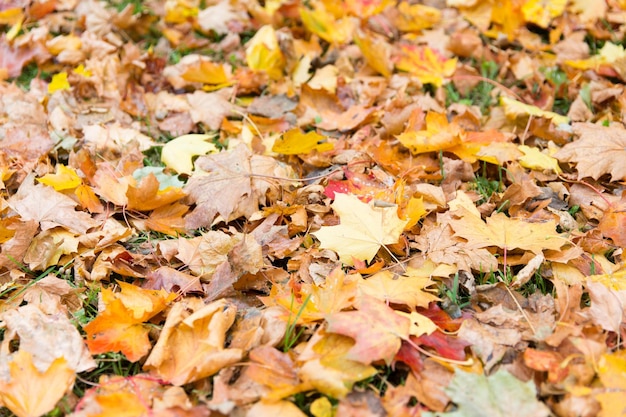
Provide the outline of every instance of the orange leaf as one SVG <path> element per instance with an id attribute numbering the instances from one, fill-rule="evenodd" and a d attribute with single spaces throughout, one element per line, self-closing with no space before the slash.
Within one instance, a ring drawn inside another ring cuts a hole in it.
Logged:
<path id="1" fill-rule="evenodd" d="M 271 389 L 270 393 L 265 396 L 266 399 L 274 401 L 311 389 L 310 385 L 302 383 L 298 375 L 296 366 L 288 353 L 284 353 L 270 346 L 261 346 L 250 351 L 250 365 L 248 368 L 248 376 L 257 383 L 264 385 Z"/>
<path id="2" fill-rule="evenodd" d="M 141 180 L 137 186 L 130 185 L 126 191 L 126 195 L 128 199 L 128 204 L 127 209 L 132 210 L 147 211 L 155 209 L 177 201 L 186 195 L 179 187 L 168 187 L 163 190 L 159 190 L 160 183 L 154 174 L 149 174 Z"/>
<path id="3" fill-rule="evenodd" d="M 144 364 L 144 369 L 149 370 L 175 385 L 183 385 L 213 375 L 223 368 L 241 360 L 243 353 L 241 349 L 225 349 L 226 333 L 235 320 L 236 308 L 222 299 L 207 305 L 200 301 L 194 303 L 192 299 L 177 303 L 171 309 L 157 343 Z"/>
<path id="4" fill-rule="evenodd" d="M 8 382 L 0 379 L 0 399 L 3 405 L 10 409 L 18 417 L 40 416 L 52 410 L 57 403 L 74 383 L 75 371 L 70 368 L 64 358 L 60 357 L 54 360 L 45 372 L 41 372 L 33 365 L 31 353 L 20 349 L 12 358 L 8 365 L 11 378 Z"/>
<path id="5" fill-rule="evenodd" d="M 230 84 L 230 80 L 226 73 L 222 64 L 218 64 L 208 61 L 201 61 L 195 65 L 188 67 L 186 70 L 181 76 L 184 80 L 191 82 L 197 82 L 207 84 L 225 86 Z"/>
<path id="6" fill-rule="evenodd" d="M 449 123 L 445 114 L 429 112 L 426 116 L 426 130 L 414 131 L 408 129 L 397 137 L 403 145 L 410 149 L 413 154 L 417 154 L 438 151 L 448 149 L 461 144 L 461 136 L 464 132 L 458 125 Z"/>
<path id="7" fill-rule="evenodd" d="M 145 225 L 148 229 L 159 232 L 175 236 L 184 232 L 185 230 L 185 222 L 182 216 L 187 213 L 189 206 L 176 202 L 170 205 L 160 207 L 156 209 L 150 214 L 149 218 L 145 221 Z"/>
<path id="8" fill-rule="evenodd" d="M 92 321 L 83 328 L 87 334 L 87 344 L 92 354 L 116 351 L 122 351 L 131 362 L 135 362 L 147 354 L 151 347 L 148 337 L 149 327 L 142 323 L 164 310 L 168 303 L 175 298 L 177 294 L 169 294 L 164 291 L 145 290 L 127 283 L 119 282 L 122 292 L 114 293 L 109 289 L 103 289 L 101 294 L 105 309 Z"/>

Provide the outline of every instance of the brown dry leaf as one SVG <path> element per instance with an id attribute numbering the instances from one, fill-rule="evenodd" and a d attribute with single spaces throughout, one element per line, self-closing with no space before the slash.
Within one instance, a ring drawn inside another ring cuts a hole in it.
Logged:
<path id="1" fill-rule="evenodd" d="M 553 156 L 563 162 L 575 162 L 579 180 L 587 176 L 597 180 L 604 174 L 611 174 L 611 181 L 626 180 L 626 166 L 623 162 L 626 157 L 626 130 L 622 125 L 614 124 L 608 127 L 591 123 L 575 123 L 572 128 L 578 139 L 566 145 Z"/>
<path id="2" fill-rule="evenodd" d="M 11 344 L 19 343 L 20 351 L 28 352 L 31 363 L 43 372 L 58 358 L 63 357 L 65 366 L 77 372 L 82 372 L 95 368 L 96 364 L 88 351 L 82 336 L 66 316 L 59 311 L 49 314 L 44 313 L 38 306 L 26 305 L 3 313 L 2 318 L 6 329 L 0 350 L 0 375 L 8 375 L 8 367 L 14 355 L 8 354 Z"/>
<path id="3" fill-rule="evenodd" d="M 152 351 L 144 364 L 144 369 L 175 385 L 180 386 L 213 375 L 223 368 L 241 360 L 243 355 L 242 349 L 233 349 L 225 347 L 226 333 L 235 320 L 236 307 L 223 300 L 219 300 L 207 305 L 200 300 L 191 298 L 185 301 L 177 302 L 172 306 L 158 340 Z"/>
<path id="4" fill-rule="evenodd" d="M 185 217 L 187 228 L 194 229 L 210 225 L 216 215 L 220 215 L 224 220 L 229 221 L 242 216 L 249 216 L 259 209 L 259 204 L 265 201 L 267 192 L 272 185 L 272 180 L 263 176 L 273 176 L 285 178 L 289 177 L 289 170 L 281 166 L 272 158 L 252 154 L 246 146 L 242 144 L 232 150 L 212 155 L 199 157 L 195 163 L 196 171 L 187 184 L 184 189 L 188 193 L 191 200 L 197 207 Z"/>
<path id="5" fill-rule="evenodd" d="M 40 223 L 40 227 L 44 230 L 57 226 L 62 226 L 75 233 L 81 234 L 94 227 L 98 226 L 100 222 L 96 221 L 87 213 L 75 210 L 77 203 L 70 198 L 56 191 L 51 187 L 40 184 L 34 184 L 34 178 L 30 174 L 22 183 L 17 193 L 12 196 L 7 202 L 21 217 L 24 221 L 34 220 Z"/>

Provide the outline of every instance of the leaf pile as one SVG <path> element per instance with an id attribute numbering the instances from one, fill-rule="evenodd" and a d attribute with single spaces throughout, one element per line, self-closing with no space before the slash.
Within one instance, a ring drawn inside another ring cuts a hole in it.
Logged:
<path id="1" fill-rule="evenodd" d="M 624 124 L 626 101 L 626 2 L 601 0 L 413 1 L 399 0 L 169 0 L 165 2 L 130 0 L 8 0 L 0 6 L 0 404 L 18 416 L 62 415 L 315 416 L 596 416 L 625 416 L 626 269 L 622 255 L 626 242 L 626 131 Z"/>

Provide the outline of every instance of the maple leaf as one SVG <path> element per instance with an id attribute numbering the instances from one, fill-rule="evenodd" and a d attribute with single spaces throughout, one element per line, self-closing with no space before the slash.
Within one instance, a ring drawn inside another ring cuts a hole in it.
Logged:
<path id="1" fill-rule="evenodd" d="M 126 190 L 127 206 L 128 210 L 149 211 L 162 207 L 172 203 L 180 199 L 186 195 L 180 188 L 170 186 L 161 190 L 159 181 L 154 174 L 151 173 L 145 177 L 136 185 L 130 184 Z"/>
<path id="2" fill-rule="evenodd" d="M 455 124 L 450 124 L 447 119 L 446 115 L 433 112 L 428 112 L 426 116 L 426 130 L 414 131 L 416 130 L 408 130 L 397 136 L 398 140 L 414 154 L 444 150 L 459 145 L 461 142 L 462 129 Z"/>
<path id="3" fill-rule="evenodd" d="M 367 378 L 377 373 L 377 370 L 373 367 L 348 358 L 349 352 L 356 342 L 349 337 L 318 330 L 308 342 L 302 354 L 298 357 L 298 361 L 304 363 L 299 370 L 298 374 L 300 378 L 319 391 L 334 398 L 344 398 L 350 391 L 356 382 Z"/>
<path id="4" fill-rule="evenodd" d="M 175 203 L 155 209 L 144 222 L 146 228 L 159 232 L 175 236 L 182 234 L 185 230 L 185 223 L 183 216 L 189 211 L 189 206 L 176 202 Z"/>
<path id="5" fill-rule="evenodd" d="M 270 391 L 264 395 L 264 399 L 271 401 L 275 401 L 301 392 L 310 390 L 311 386 L 302 382 L 298 376 L 296 365 L 289 354 L 278 351 L 277 349 L 269 346 L 261 346 L 250 351 L 250 358 L 251 362 L 246 374 L 253 380 L 269 388 Z"/>
<path id="6" fill-rule="evenodd" d="M 569 118 L 553 112 L 542 110 L 535 106 L 525 104 L 505 96 L 500 97 L 500 102 L 504 109 L 507 116 L 511 118 L 515 118 L 523 115 L 541 117 L 551 120 L 556 125 L 569 123 Z"/>
<path id="7" fill-rule="evenodd" d="M 360 281 L 358 287 L 360 292 L 379 299 L 388 303 L 403 304 L 412 309 L 416 307 L 427 307 L 430 302 L 440 300 L 437 296 L 428 291 L 434 290 L 426 288 L 436 284 L 430 278 L 419 273 L 421 271 L 409 267 L 404 275 L 396 276 L 390 271 L 381 271 L 369 277 L 365 280 Z"/>
<path id="8" fill-rule="evenodd" d="M 340 45 L 346 43 L 351 39 L 355 26 L 354 20 L 347 18 L 337 20 L 333 14 L 326 10 L 324 6 L 320 3 L 316 3 L 316 10 L 311 10 L 302 5 L 299 9 L 300 16 L 305 27 L 310 31 L 331 44 Z"/>
<path id="9" fill-rule="evenodd" d="M 386 42 L 382 36 L 378 36 L 370 32 L 358 30 L 355 35 L 354 39 L 355 43 L 360 49 L 369 66 L 370 66 L 382 75 L 386 77 L 390 76 L 392 72 L 393 66 L 391 59 L 391 54 L 392 50 L 391 45 Z"/>
<path id="10" fill-rule="evenodd" d="M 333 144 L 326 141 L 327 137 L 321 135 L 313 131 L 308 132 L 304 135 L 299 128 L 295 128 L 284 133 L 281 138 L 277 139 L 274 143 L 271 151 L 286 155 L 305 154 L 315 150 L 322 152 L 334 149 Z"/>
<path id="11" fill-rule="evenodd" d="M 289 171 L 281 166 L 272 158 L 259 155 L 253 155 L 243 143 L 231 151 L 200 157 L 196 161 L 196 168 L 202 169 L 205 173 L 195 173 L 190 179 L 184 189 L 188 194 L 190 199 L 196 204 L 196 208 L 186 216 L 187 227 L 193 229 L 209 225 L 218 213 L 226 222 L 242 216 L 249 216 L 259 209 L 259 203 L 265 199 L 265 195 L 272 184 L 265 178 L 259 178 L 254 176 L 270 176 L 289 177 Z"/>
<path id="12" fill-rule="evenodd" d="M 246 49 L 246 61 L 250 69 L 265 71 L 272 79 L 278 79 L 282 76 L 283 68 L 285 64 L 285 60 L 278 43 L 275 31 L 271 25 L 265 25 L 258 30 L 252 39 L 248 43 Z"/>
<path id="13" fill-rule="evenodd" d="M 626 358 L 622 351 L 609 354 L 603 354 L 598 362 L 598 375 L 604 387 L 603 391 L 594 393 L 595 399 L 601 403 L 603 417 L 624 415 L 624 406 L 623 399 L 626 392 Z"/>
<path id="14" fill-rule="evenodd" d="M 342 262 L 348 265 L 353 265 L 353 258 L 370 262 L 383 245 L 397 243 L 407 221 L 398 219 L 397 206 L 385 207 L 376 207 L 373 202 L 369 204 L 361 202 L 358 197 L 346 194 L 336 194 L 335 200 L 331 206 L 340 218 L 342 224 L 335 226 L 324 226 L 318 231 L 312 234 L 321 241 L 320 247 L 334 250 L 338 253 Z"/>
<path id="15" fill-rule="evenodd" d="M 148 335 L 150 327 L 144 324 L 149 319 L 164 310 L 168 303 L 175 298 L 177 294 L 169 294 L 165 291 L 145 290 L 123 282 L 117 282 L 122 289 L 121 293 L 115 293 L 109 289 L 103 289 L 101 293 L 104 310 L 93 320 L 84 327 L 87 337 L 87 345 L 93 354 L 115 351 L 122 351 L 131 362 L 136 362 L 148 353 L 152 345 L 149 340 Z"/>
<path id="16" fill-rule="evenodd" d="M 219 300 L 207 305 L 198 299 L 191 299 L 190 301 L 178 302 L 172 306 L 158 340 L 154 348 L 144 364 L 144 368 L 175 385 L 183 385 L 212 375 L 225 367 L 241 360 L 243 353 L 241 349 L 225 348 L 226 333 L 235 320 L 236 308 L 223 299 Z"/>
<path id="17" fill-rule="evenodd" d="M 12 356 L 12 360 L 8 364 L 10 376 L 9 380 L 0 379 L 0 402 L 19 417 L 41 416 L 53 410 L 56 404 L 72 386 L 76 375 L 75 371 L 68 366 L 64 358 L 60 357 L 54 360 L 44 372 L 40 371 L 34 366 L 31 354 L 25 350 L 20 350 Z"/>
<path id="18" fill-rule="evenodd" d="M 297 317 L 297 323 L 308 323 L 320 320 L 329 315 L 351 307 L 354 303 L 357 291 L 358 274 L 347 275 L 339 268 L 334 268 L 322 284 L 303 284 L 298 295 L 294 294 L 291 288 L 284 288 L 274 284 L 268 297 L 260 297 L 266 306 L 279 305 L 288 310 L 291 317 Z"/>
<path id="19" fill-rule="evenodd" d="M 214 144 L 207 142 L 207 140 L 213 139 L 213 135 L 189 134 L 180 136 L 170 141 L 164 145 L 161 154 L 161 161 L 168 167 L 179 173 L 190 175 L 193 170 L 193 165 L 192 160 L 193 156 L 204 155 L 217 152 L 217 149 Z"/>
<path id="20" fill-rule="evenodd" d="M 75 170 L 62 164 L 57 164 L 55 174 L 48 174 L 36 180 L 43 184 L 51 186 L 57 191 L 73 189 L 79 186 L 82 182 L 81 178 L 77 174 Z"/>
<path id="21" fill-rule="evenodd" d="M 478 216 L 468 212 L 464 207 L 456 211 L 460 219 L 451 219 L 449 224 L 455 230 L 455 235 L 467 239 L 469 245 L 475 248 L 481 248 L 495 246 L 508 250 L 517 249 L 529 250 L 537 254 L 547 249 L 558 250 L 567 242 L 556 233 L 556 223 L 551 220 L 546 222 L 536 223 L 527 222 L 521 219 L 512 219 L 501 213 L 496 213 L 486 219 L 486 223 Z"/>
<path id="22" fill-rule="evenodd" d="M 0 369 L 3 369 L 11 355 L 7 355 L 11 345 L 19 341 L 20 351 L 27 351 L 31 356 L 31 361 L 40 371 L 44 371 L 58 358 L 64 357 L 66 366 L 78 372 L 82 372 L 96 367 L 96 363 L 91 357 L 85 345 L 82 337 L 76 328 L 65 315 L 57 311 L 53 314 L 47 314 L 39 307 L 34 304 L 29 304 L 3 312 L 3 320 L 6 330 L 1 346 L 4 353 L 0 354 Z M 39 291 L 39 299 L 45 297 Z"/>
<path id="23" fill-rule="evenodd" d="M 401 340 L 409 337 L 410 321 L 405 317 L 399 315 L 381 301 L 367 295 L 362 295 L 357 311 L 339 312 L 327 317 L 327 331 L 352 337 L 357 342 L 349 351 L 346 358 L 358 361 L 364 364 L 369 364 L 377 360 L 383 360 L 389 364 L 401 346 Z"/>
<path id="24" fill-rule="evenodd" d="M 424 84 L 430 83 L 438 87 L 444 83 L 444 78 L 452 76 L 456 69 L 457 58 L 447 59 L 434 50 L 428 47 L 419 47 L 415 45 L 402 44 L 401 47 L 401 55 L 396 65 L 399 70 L 406 71 L 416 76 Z"/>
<path id="25" fill-rule="evenodd" d="M 533 381 L 522 382 L 505 370 L 500 370 L 488 377 L 465 372 L 456 368 L 454 378 L 445 391 L 458 406 L 458 410 L 444 413 L 421 413 L 425 417 L 443 417 L 462 416 L 473 417 L 486 416 L 539 417 L 550 415 L 550 410 L 536 399 L 536 389 Z"/>
<path id="26" fill-rule="evenodd" d="M 611 181 L 626 180 L 626 166 L 623 162 L 626 157 L 626 130 L 622 125 L 613 124 L 607 127 L 590 123 L 575 123 L 572 130 L 579 138 L 565 146 L 553 156 L 563 162 L 575 162 L 579 179 L 586 177 L 598 179 L 605 174 L 611 174 Z"/>
<path id="27" fill-rule="evenodd" d="M 62 226 L 75 233 L 84 233 L 89 229 L 100 224 L 89 215 L 89 214 L 75 210 L 77 203 L 70 198 L 56 191 L 51 187 L 40 184 L 34 184 L 32 174 L 25 178 L 17 192 L 8 200 L 8 204 L 20 215 L 23 220 L 34 220 L 39 222 L 43 230 L 58 226 Z"/>

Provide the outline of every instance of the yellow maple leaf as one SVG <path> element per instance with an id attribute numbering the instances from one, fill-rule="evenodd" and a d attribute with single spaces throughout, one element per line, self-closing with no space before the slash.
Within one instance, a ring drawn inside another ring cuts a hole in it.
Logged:
<path id="1" fill-rule="evenodd" d="M 410 313 L 405 312 L 396 310 L 396 313 L 410 320 L 411 325 L 410 327 L 409 334 L 414 336 L 419 337 L 423 335 L 429 335 L 436 331 L 438 327 L 431 319 L 425 316 L 414 311 Z"/>
<path id="2" fill-rule="evenodd" d="M 621 351 L 613 353 L 602 355 L 598 363 L 598 375 L 604 387 L 604 390 L 595 390 L 594 397 L 601 404 L 602 410 L 601 417 L 617 416 L 621 416 L 625 415 L 624 400 L 626 393 L 626 355 Z"/>
<path id="3" fill-rule="evenodd" d="M 259 29 L 252 39 L 248 43 L 246 47 L 246 61 L 249 68 L 260 71 L 265 71 L 272 79 L 277 80 L 281 78 L 285 64 L 285 60 L 279 46 L 275 31 L 271 25 L 265 25 Z"/>
<path id="4" fill-rule="evenodd" d="M 73 168 L 60 164 L 56 164 L 56 174 L 47 174 L 36 180 L 41 183 L 53 187 L 57 191 L 73 189 L 77 187 L 82 183 L 81 179 Z"/>
<path id="5" fill-rule="evenodd" d="M 510 98 L 501 95 L 500 99 L 500 103 L 503 107 L 506 115 L 510 118 L 516 118 L 522 116 L 531 116 L 540 117 L 551 120 L 555 125 L 564 124 L 568 124 L 570 120 L 568 117 L 549 111 L 545 111 L 535 106 L 526 104 Z"/>
<path id="6" fill-rule="evenodd" d="M 300 16 L 305 27 L 311 32 L 330 43 L 336 45 L 341 45 L 346 43 L 352 39 L 352 34 L 355 28 L 355 23 L 351 18 L 347 17 L 338 20 L 320 4 L 313 11 L 305 7 L 300 7 Z"/>
<path id="7" fill-rule="evenodd" d="M 428 307 L 430 302 L 440 300 L 433 292 L 433 288 L 428 288 L 435 284 L 427 275 L 420 274 L 420 271 L 409 267 L 404 275 L 397 276 L 392 272 L 387 270 L 378 272 L 364 280 L 359 281 L 358 288 L 360 292 L 389 303 L 399 304 L 403 304 L 412 309 L 416 307 Z"/>
<path id="8" fill-rule="evenodd" d="M 527 250 L 537 254 L 546 249 L 558 250 L 566 243 L 566 239 L 560 237 L 556 231 L 556 223 L 552 220 L 539 223 L 533 223 L 518 219 L 512 219 L 501 213 L 496 213 L 487 218 L 485 223 L 479 216 L 470 213 L 464 208 L 460 208 L 457 212 L 460 218 L 450 220 L 450 225 L 455 232 L 455 236 L 466 239 L 468 246 L 474 248 L 497 247 L 508 250 L 518 249 Z"/>
<path id="9" fill-rule="evenodd" d="M 429 112 L 426 116 L 426 130 L 414 131 L 408 130 L 397 136 L 400 142 L 405 146 L 410 149 L 413 154 L 417 154 L 442 150 L 454 147 L 455 146 L 461 144 L 462 129 L 458 125 L 449 123 L 445 114 L 433 112 Z"/>
<path id="10" fill-rule="evenodd" d="M 384 11 L 387 7 L 391 6 L 395 6 L 395 0 L 345 0 L 345 5 L 350 13 L 355 16 L 362 19 L 366 19 L 372 16 L 380 13 Z"/>
<path id="11" fill-rule="evenodd" d="M 562 172 L 557 159 L 543 153 L 539 149 L 521 144 L 518 148 L 524 155 L 519 158 L 518 160 L 523 167 L 535 170 L 550 170 L 555 172 L 560 175 Z"/>
<path id="12" fill-rule="evenodd" d="M 31 354 L 24 350 L 19 350 L 12 357 L 8 365 L 11 378 L 7 381 L 0 379 L 0 402 L 19 417 L 29 417 L 42 415 L 53 410 L 56 404 L 71 387 L 74 382 L 76 373 L 67 363 L 64 357 L 56 358 L 43 373 L 34 366 Z"/>
<path id="13" fill-rule="evenodd" d="M 85 77 L 89 77 L 92 76 L 92 72 L 89 70 L 85 68 L 84 64 L 81 63 L 81 64 L 76 67 L 72 72 L 76 74 L 81 75 Z"/>
<path id="14" fill-rule="evenodd" d="M 308 342 L 307 351 L 300 359 L 306 360 L 299 372 L 300 377 L 319 391 L 334 398 L 343 398 L 350 392 L 354 383 L 374 375 L 377 371 L 374 367 L 346 358 L 356 342 L 349 337 L 337 334 L 317 332 Z"/>
<path id="15" fill-rule="evenodd" d="M 404 1 L 397 6 L 398 14 L 393 21 L 397 29 L 404 32 L 416 32 L 430 28 L 441 21 L 441 11 L 436 8 L 420 4 L 409 4 L 409 2 Z"/>
<path id="16" fill-rule="evenodd" d="M 397 69 L 408 72 L 414 75 L 424 84 L 432 84 L 439 88 L 444 82 L 445 78 L 453 75 L 456 69 L 457 58 L 447 59 L 434 50 L 428 47 L 419 47 L 415 45 L 402 44 L 400 50 L 401 55 L 396 65 Z"/>
<path id="17" fill-rule="evenodd" d="M 278 139 L 274 143 L 271 151 L 285 155 L 306 154 L 314 150 L 322 152 L 334 149 L 333 144 L 326 141 L 327 137 L 321 135 L 314 131 L 304 133 L 297 127 L 286 132 Z"/>
<path id="18" fill-rule="evenodd" d="M 223 64 L 218 64 L 213 62 L 202 60 L 194 65 L 190 66 L 182 73 L 181 77 L 185 80 L 191 82 L 196 82 L 206 84 L 203 88 L 205 90 L 215 90 L 229 86 L 233 83 L 228 75 L 227 75 Z"/>
<path id="19" fill-rule="evenodd" d="M 389 207 L 378 207 L 373 203 L 367 204 L 360 201 L 357 196 L 338 193 L 331 207 L 339 216 L 342 224 L 334 226 L 324 226 L 318 231 L 312 234 L 321 242 L 320 247 L 330 249 L 337 252 L 342 262 L 347 265 L 353 265 L 353 258 L 370 262 L 383 245 L 397 243 L 407 221 L 399 219 L 396 204 Z"/>
<path id="20" fill-rule="evenodd" d="M 368 65 L 379 73 L 385 77 L 389 77 L 392 73 L 393 68 L 393 64 L 391 61 L 391 53 L 392 49 L 390 44 L 381 36 L 360 30 L 358 30 L 355 35 L 354 39 L 355 43 L 361 51 Z"/>
<path id="21" fill-rule="evenodd" d="M 62 90 L 70 90 L 70 85 L 67 78 L 67 72 L 62 72 L 56 74 L 52 76 L 52 80 L 48 86 L 48 93 L 51 94 L 57 91 Z"/>
<path id="22" fill-rule="evenodd" d="M 527 0 L 523 5 L 521 9 L 525 20 L 535 24 L 545 29 L 549 27 L 551 20 L 563 14 L 568 1 L 566 0 Z"/>
<path id="23" fill-rule="evenodd" d="M 193 156 L 210 154 L 218 151 L 215 145 L 206 141 L 213 139 L 214 135 L 198 134 L 188 134 L 177 137 L 164 145 L 161 154 L 161 160 L 167 167 L 172 169 L 181 174 L 185 174 L 190 175 L 193 171 L 193 165 L 192 160 Z"/>

